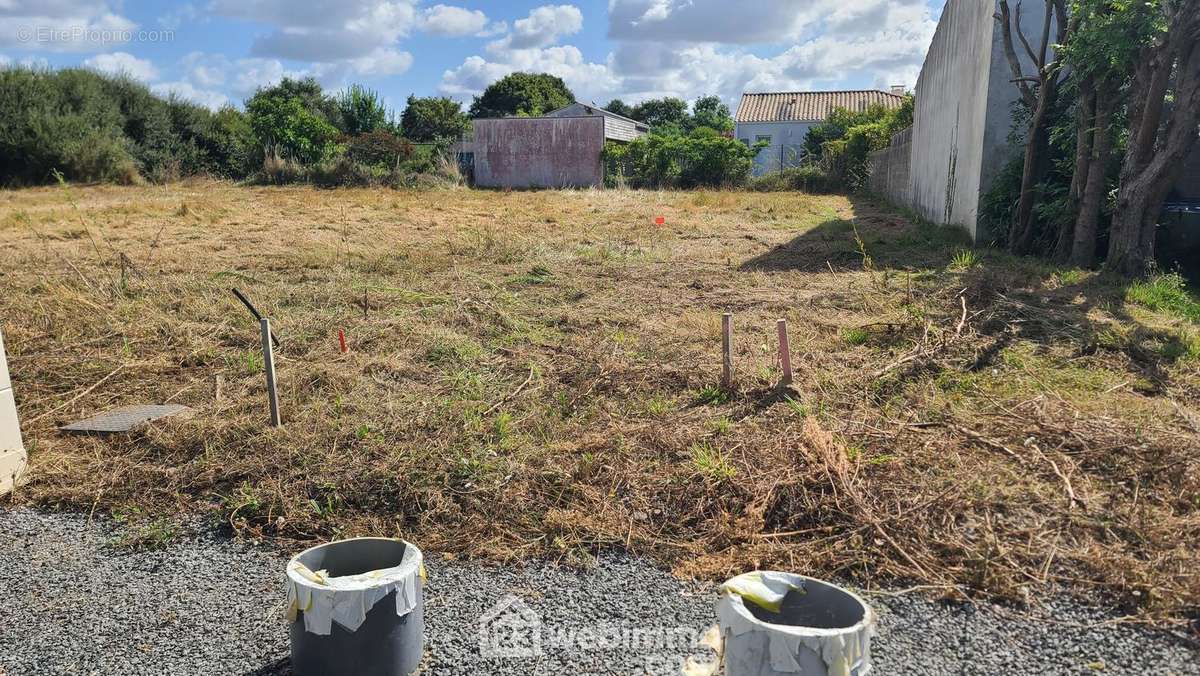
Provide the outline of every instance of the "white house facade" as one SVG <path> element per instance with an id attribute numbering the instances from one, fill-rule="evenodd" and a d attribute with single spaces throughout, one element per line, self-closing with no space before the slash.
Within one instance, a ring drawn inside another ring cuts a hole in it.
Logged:
<path id="1" fill-rule="evenodd" d="M 735 137 L 748 145 L 765 141 L 767 145 L 756 156 L 752 170 L 754 176 L 798 166 L 803 158 L 805 138 L 812 127 L 825 121 L 835 109 L 844 108 L 854 111 L 862 111 L 873 105 L 896 108 L 903 104 L 903 87 L 893 93 L 873 90 L 806 92 L 744 93 L 735 116 Z"/>

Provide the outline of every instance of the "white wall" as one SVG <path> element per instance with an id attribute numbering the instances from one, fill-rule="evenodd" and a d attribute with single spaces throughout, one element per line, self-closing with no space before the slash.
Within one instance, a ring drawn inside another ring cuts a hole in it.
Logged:
<path id="1" fill-rule="evenodd" d="M 916 85 L 910 178 L 913 209 L 932 222 L 964 226 L 978 242 L 988 242 L 993 234 L 980 231 L 978 213 L 981 196 L 989 190 L 993 178 L 1015 152 L 1006 142 L 1012 123 L 1012 110 L 1018 94 L 1003 48 L 1001 29 L 994 17 L 999 4 L 990 0 L 948 0 Z M 1040 0 L 1023 2 L 1022 23 L 1026 35 L 1031 41 L 1040 40 L 1044 6 Z M 1033 70 L 1026 62 L 1026 73 Z"/>
<path id="2" fill-rule="evenodd" d="M 0 333 L 0 496 L 11 490 L 18 477 L 24 474 L 26 459 L 19 427 L 15 402 L 8 370 L 2 335 Z"/>
<path id="3" fill-rule="evenodd" d="M 748 140 L 751 145 L 755 143 L 756 136 L 771 136 L 771 145 L 758 153 L 752 167 L 752 175 L 757 176 L 784 168 L 798 165 L 803 153 L 803 144 L 809 129 L 819 123 L 814 121 L 805 122 L 764 122 L 736 123 L 735 128 L 735 137 L 739 140 Z"/>

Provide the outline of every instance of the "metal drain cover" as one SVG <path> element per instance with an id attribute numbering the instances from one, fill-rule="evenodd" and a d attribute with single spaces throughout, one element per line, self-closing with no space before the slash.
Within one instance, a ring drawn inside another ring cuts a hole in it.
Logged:
<path id="1" fill-rule="evenodd" d="M 189 407 L 181 405 L 133 405 L 115 409 L 60 427 L 61 431 L 85 433 L 115 433 L 128 432 L 144 424 L 164 417 L 173 416 L 192 411 Z"/>

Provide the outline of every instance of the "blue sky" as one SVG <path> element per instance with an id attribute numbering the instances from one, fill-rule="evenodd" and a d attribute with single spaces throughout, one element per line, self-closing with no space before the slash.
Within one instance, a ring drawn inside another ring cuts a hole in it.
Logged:
<path id="1" fill-rule="evenodd" d="M 577 0 L 573 2 L 449 0 L 200 0 L 170 3 L 141 0 L 0 0 L 0 64 L 83 66 L 136 76 L 160 92 L 173 92 L 208 106 L 239 105 L 255 88 L 288 76 L 314 76 L 332 90 L 356 81 L 380 91 L 393 107 L 401 107 L 407 95 L 446 95 L 466 102 L 493 80 L 516 70 L 550 72 L 563 77 L 580 100 L 602 103 L 619 96 L 629 102 L 670 94 L 690 100 L 714 92 L 734 104 L 742 91 L 884 88 L 894 84 L 913 85 L 941 9 L 940 0 Z"/>

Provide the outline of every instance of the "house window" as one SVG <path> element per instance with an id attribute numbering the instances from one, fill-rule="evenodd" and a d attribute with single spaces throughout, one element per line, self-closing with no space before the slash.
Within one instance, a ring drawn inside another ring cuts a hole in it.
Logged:
<path id="1" fill-rule="evenodd" d="M 749 138 L 742 138 L 741 141 L 743 143 L 748 147 L 752 144 Z"/>
<path id="2" fill-rule="evenodd" d="M 772 139 L 771 135 L 756 135 L 755 140 L 756 143 L 765 141 L 768 145 L 771 143 Z"/>

